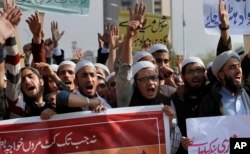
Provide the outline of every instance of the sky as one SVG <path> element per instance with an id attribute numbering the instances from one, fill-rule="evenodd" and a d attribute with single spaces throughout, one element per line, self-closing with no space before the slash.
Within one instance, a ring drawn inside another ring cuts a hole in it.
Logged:
<path id="1" fill-rule="evenodd" d="M 46 13 L 44 20 L 44 26 L 45 38 L 51 37 L 50 23 L 54 20 L 58 22 L 58 27 L 59 31 L 65 30 L 64 35 L 59 42 L 59 47 L 65 50 L 65 58 L 70 58 L 72 54 L 72 41 L 77 41 L 77 46 L 82 48 L 85 50 L 83 51 L 92 50 L 95 56 L 98 48 L 97 33 L 103 33 L 103 5 L 101 0 L 90 0 L 90 4 L 89 15 L 87 16 L 71 15 Z M 19 30 L 21 38 L 21 45 L 31 42 L 32 35 L 25 20 L 34 12 L 24 12 L 21 23 L 20 22 Z"/>
<path id="2" fill-rule="evenodd" d="M 219 41 L 219 36 L 211 35 L 206 34 L 204 27 L 203 20 L 203 0 L 172 0 L 173 10 L 172 10 L 174 14 L 172 18 L 173 24 L 173 32 L 172 30 L 173 38 L 173 43 L 174 49 L 177 54 L 184 54 L 184 50 L 186 53 L 186 57 L 191 56 L 199 56 L 203 57 L 209 53 L 213 52 L 215 53 L 218 41 Z M 243 39 L 242 35 L 234 35 L 233 37 L 232 35 L 233 48 L 236 48 L 243 44 Z M 184 9 L 184 20 L 186 25 L 183 31 L 183 27 L 182 24 L 183 18 L 183 7 Z M 185 38 L 185 43 L 183 43 L 183 38 Z M 184 1 L 184 8 L 182 5 Z"/>
<path id="3" fill-rule="evenodd" d="M 208 54 L 208 53 L 215 52 L 219 38 L 219 36 L 214 36 L 206 34 L 203 23 L 203 0 L 172 0 L 172 35 L 173 41 L 172 43 L 176 54 L 182 54 L 188 56 L 200 56 L 202 57 Z M 45 14 L 44 31 L 45 29 L 45 38 L 51 37 L 50 26 L 50 22 L 54 20 L 59 22 L 59 31 L 65 30 L 65 33 L 59 43 L 59 47 L 63 48 L 66 52 L 66 58 L 71 57 L 72 51 L 72 41 L 77 41 L 77 46 L 82 48 L 86 51 L 89 50 L 93 51 L 95 57 L 98 46 L 97 37 L 98 32 L 103 33 L 103 0 L 90 0 L 90 8 L 88 16 L 67 15 L 57 14 Z M 32 12 L 25 12 L 19 29 L 21 37 L 21 43 L 22 45 L 31 41 L 32 36 L 24 19 L 26 19 Z M 232 39 L 233 44 L 233 48 L 236 48 L 243 44 L 243 36 L 233 36 Z M 186 26 L 183 30 L 183 11 L 184 9 L 184 18 Z M 183 1 L 184 3 L 184 8 L 183 5 Z"/>

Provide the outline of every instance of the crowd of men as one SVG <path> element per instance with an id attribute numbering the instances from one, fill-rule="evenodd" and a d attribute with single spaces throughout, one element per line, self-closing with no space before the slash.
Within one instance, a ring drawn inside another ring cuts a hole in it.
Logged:
<path id="1" fill-rule="evenodd" d="M 192 144 L 192 139 L 186 135 L 186 118 L 226 115 L 245 115 L 250 113 L 250 94 L 249 90 L 250 80 L 250 52 L 243 55 L 232 50 L 231 39 L 228 31 L 229 27 L 228 11 L 219 0 L 219 11 L 221 36 L 217 48 L 217 58 L 206 67 L 200 57 L 187 57 L 181 62 L 177 62 L 178 71 L 174 72 L 170 65 L 170 53 L 166 45 L 157 43 L 142 51 L 133 52 L 133 44 L 136 36 L 146 23 L 145 12 L 146 6 L 142 3 L 137 3 L 133 11 L 130 11 L 130 20 L 128 24 L 126 33 L 122 38 L 116 25 L 107 25 L 103 35 L 98 34 L 99 45 L 97 63 L 93 63 L 84 59 L 84 55 L 80 53 L 72 60 L 64 60 L 64 52 L 59 46 L 59 41 L 64 32 L 59 32 L 58 25 L 54 20 L 51 24 L 52 37 L 45 40 L 41 22 L 37 13 L 31 15 L 26 21 L 33 36 L 31 43 L 24 45 L 23 49 L 25 57 L 23 60 L 18 49 L 15 37 L 15 30 L 21 20 L 22 12 L 18 7 L 6 8 L 1 12 L 0 19 L 0 91 L 1 95 L 0 110 L 0 116 L 2 120 L 22 117 L 39 116 L 43 119 L 48 119 L 55 114 L 91 110 L 98 112 L 112 108 L 164 104 L 163 110 L 170 120 L 171 144 L 171 153 L 187 153 L 188 146 Z M 21 67 L 22 59 L 25 65 Z M 33 59 L 29 60 L 32 54 Z"/>

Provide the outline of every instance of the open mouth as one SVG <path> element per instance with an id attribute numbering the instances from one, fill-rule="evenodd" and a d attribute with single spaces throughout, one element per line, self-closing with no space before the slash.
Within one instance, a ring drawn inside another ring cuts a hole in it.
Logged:
<path id="1" fill-rule="evenodd" d="M 86 88 L 88 91 L 93 89 L 93 85 L 87 85 Z"/>
<path id="2" fill-rule="evenodd" d="M 191 81 L 194 83 L 200 83 L 202 81 L 200 79 L 196 78 L 195 78 Z"/>
<path id="3" fill-rule="evenodd" d="M 151 96 L 155 94 L 155 88 L 148 88 L 147 91 L 148 95 Z"/>
<path id="4" fill-rule="evenodd" d="M 67 85 L 71 85 L 73 83 L 70 81 L 65 81 L 64 83 Z"/>
<path id="5" fill-rule="evenodd" d="M 32 86 L 28 88 L 28 91 L 33 91 L 35 88 L 35 86 Z"/>
<path id="6" fill-rule="evenodd" d="M 236 80 L 241 81 L 241 77 L 240 76 L 236 76 L 235 78 Z"/>

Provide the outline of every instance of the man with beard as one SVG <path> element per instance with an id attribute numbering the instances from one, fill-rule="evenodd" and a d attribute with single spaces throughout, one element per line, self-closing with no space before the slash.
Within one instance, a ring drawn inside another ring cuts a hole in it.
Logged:
<path id="1" fill-rule="evenodd" d="M 187 135 L 186 128 L 186 119 L 189 118 L 198 117 L 199 110 L 199 106 L 203 96 L 207 93 L 205 83 L 206 79 L 205 74 L 205 68 L 204 64 L 200 58 L 196 57 L 189 57 L 185 59 L 184 60 L 182 64 L 182 71 L 181 71 L 184 84 L 184 86 L 178 86 L 177 91 L 171 98 L 175 108 L 177 117 L 178 125 L 181 131 L 183 138 L 181 142 L 182 142 L 182 146 L 180 146 L 177 152 L 178 153 L 187 153 L 187 143 L 190 143 L 191 139 L 184 137 Z"/>
<path id="2" fill-rule="evenodd" d="M 243 87 L 242 77 L 242 71 L 240 57 L 236 52 L 232 51 L 226 51 L 228 52 L 221 53 L 215 60 L 212 66 L 213 74 L 218 78 L 218 83 L 213 86 L 210 93 L 203 99 L 200 108 L 200 116 L 207 116 L 230 115 L 245 115 L 250 113 L 250 102 L 249 91 Z"/>
<path id="3" fill-rule="evenodd" d="M 43 89 L 44 82 L 41 76 L 37 70 L 31 67 L 25 67 L 21 69 L 21 90 L 23 94 L 23 99 L 26 105 L 25 104 L 25 109 L 26 115 L 24 116 L 39 116 L 42 111 L 48 108 L 52 108 L 52 105 L 51 107 L 50 103 L 44 101 L 43 99 L 43 95 L 44 87 Z"/>

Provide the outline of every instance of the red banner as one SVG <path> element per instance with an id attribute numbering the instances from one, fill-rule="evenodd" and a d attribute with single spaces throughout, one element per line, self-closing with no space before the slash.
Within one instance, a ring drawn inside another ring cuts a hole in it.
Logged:
<path id="1" fill-rule="evenodd" d="M 109 154 L 117 153 L 126 154 L 147 154 L 145 153 L 163 154 L 170 150 L 169 145 L 169 133 L 168 120 L 162 112 L 162 106 L 153 106 L 149 107 L 137 107 L 129 108 L 111 109 L 103 113 L 80 112 L 67 114 L 56 115 L 52 119 L 44 121 L 40 120 L 39 117 L 15 119 L 0 122 L 0 153 L 9 154 L 36 153 L 34 154 L 46 153 L 50 154 L 63 153 L 84 153 L 98 154 L 96 153 Z M 164 129 L 165 126 L 168 129 Z"/>

